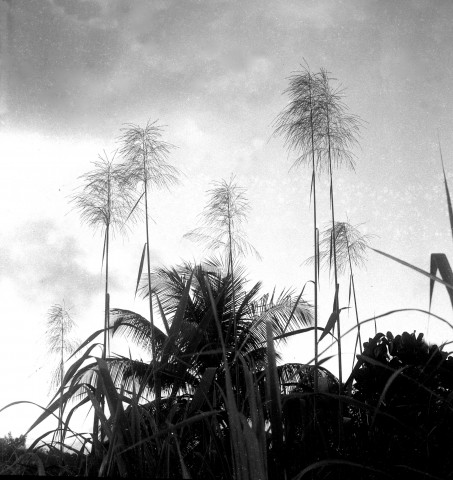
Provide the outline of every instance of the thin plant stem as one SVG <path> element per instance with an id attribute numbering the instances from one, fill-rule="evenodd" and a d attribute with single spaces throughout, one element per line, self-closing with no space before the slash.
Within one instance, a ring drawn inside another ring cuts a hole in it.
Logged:
<path id="1" fill-rule="evenodd" d="M 64 390 L 63 381 L 65 374 L 64 364 L 65 360 L 65 353 L 70 354 L 75 348 L 75 343 L 67 337 L 75 325 L 63 301 L 61 305 L 57 304 L 52 306 L 49 310 L 47 316 L 47 326 L 46 337 L 50 352 L 58 354 L 59 360 L 59 364 L 57 369 L 51 382 L 51 386 L 58 386 L 60 392 L 59 396 L 58 417 L 58 425 L 54 439 L 57 438 L 59 443 L 60 462 L 63 463 L 63 454 L 64 436 L 63 421 L 64 405 L 63 400 Z"/>
<path id="2" fill-rule="evenodd" d="M 149 310 L 151 329 L 152 333 L 154 330 L 154 323 L 153 306 L 152 295 L 151 272 L 150 260 L 149 237 L 149 226 L 148 203 L 148 195 L 145 160 L 144 162 L 144 192 L 145 214 L 146 236 L 147 269 L 148 285 Z M 156 410 L 159 415 L 161 394 L 160 389 L 160 382 L 155 368 L 153 368 L 153 380 L 155 387 Z M 151 341 L 152 361 L 156 366 L 156 345 L 155 336 L 152 334 Z"/>
<path id="3" fill-rule="evenodd" d="M 167 162 L 167 157 L 174 146 L 161 140 L 162 127 L 153 122 L 148 121 L 144 128 L 130 123 L 122 129 L 123 133 L 120 138 L 121 146 L 120 152 L 124 158 L 123 168 L 128 172 L 128 176 L 134 184 L 143 186 L 143 200 L 145 207 L 146 248 L 149 313 L 150 319 L 151 331 L 154 332 L 154 320 L 151 275 L 149 213 L 149 192 L 151 185 L 158 187 L 167 187 L 178 182 L 179 171 Z M 161 383 L 156 368 L 156 339 L 152 334 L 151 343 L 151 351 L 153 366 L 152 371 L 155 393 L 157 416 L 159 416 L 161 394 L 160 387 Z M 136 209 L 137 203 L 130 213 Z"/>

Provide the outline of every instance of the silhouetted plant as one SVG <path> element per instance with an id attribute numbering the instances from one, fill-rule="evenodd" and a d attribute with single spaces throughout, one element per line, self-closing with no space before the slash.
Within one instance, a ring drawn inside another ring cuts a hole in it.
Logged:
<path id="1" fill-rule="evenodd" d="M 109 258 L 110 236 L 118 230 L 124 231 L 124 226 L 126 218 L 130 217 L 134 202 L 132 176 L 127 170 L 120 166 L 114 164 L 114 157 L 110 160 L 104 151 L 104 156 L 99 156 L 99 160 L 93 163 L 93 170 L 81 176 L 83 183 L 77 192 L 72 196 L 71 201 L 76 209 L 80 212 L 82 221 L 94 229 L 101 229 L 104 236 L 104 242 L 102 260 L 105 264 L 105 292 L 104 341 L 103 358 L 107 357 L 108 343 L 107 331 L 109 324 L 109 295 L 108 291 L 109 281 Z"/>
<path id="2" fill-rule="evenodd" d="M 354 168 L 354 157 L 351 151 L 356 144 L 360 123 L 359 118 L 348 113 L 347 108 L 343 101 L 344 93 L 340 87 L 332 87 L 333 80 L 325 69 L 321 69 L 320 73 L 322 94 L 322 119 L 320 135 L 322 140 L 322 155 L 325 165 L 328 169 L 330 184 L 330 204 L 332 224 L 332 231 L 335 231 L 335 212 L 333 178 L 333 166 L 338 167 L 344 165 Z M 342 373 L 341 333 L 340 320 L 339 295 L 336 237 L 332 236 L 332 249 L 335 289 L 333 317 L 337 325 L 338 351 L 340 394 L 341 396 Z"/>
<path id="3" fill-rule="evenodd" d="M 233 285 L 235 279 L 234 272 L 234 265 L 241 256 L 251 253 L 260 258 L 255 248 L 248 242 L 243 227 L 247 220 L 247 214 L 250 208 L 244 189 L 237 184 L 232 176 L 229 182 L 223 180 L 219 182 L 213 182 L 213 188 L 208 191 L 209 199 L 201 215 L 201 226 L 187 233 L 183 236 L 204 245 L 206 250 L 212 253 L 221 250 Z M 236 314 L 233 307 L 232 315 L 233 339 L 237 339 L 237 327 Z M 233 306 L 235 306 L 235 289 L 232 287 L 233 299 Z"/>
<path id="4" fill-rule="evenodd" d="M 322 168 L 322 130 L 323 118 L 321 76 L 319 73 L 312 73 L 308 66 L 299 73 L 292 75 L 289 79 L 289 86 L 284 93 L 289 95 L 290 102 L 275 122 L 275 134 L 284 135 L 285 143 L 289 151 L 294 150 L 297 156 L 292 168 L 305 164 L 311 165 L 312 173 L 311 193 L 313 194 L 313 214 L 314 274 L 314 328 L 315 370 L 319 362 L 318 353 L 318 280 L 319 272 L 318 253 L 317 203 L 316 190 L 316 172 Z M 317 393 L 318 377 L 315 373 L 315 393 Z"/>
<path id="5" fill-rule="evenodd" d="M 124 231 L 125 220 L 134 215 L 133 179 L 132 175 L 123 167 L 114 164 L 114 157 L 110 160 L 104 151 L 104 157 L 99 156 L 99 160 L 95 162 L 93 170 L 81 176 L 84 183 L 71 199 L 76 209 L 80 212 L 82 220 L 90 226 L 96 229 L 100 228 L 104 235 L 104 242 L 102 258 L 102 265 L 105 257 L 105 300 L 102 359 L 108 358 L 109 342 L 108 330 L 110 323 L 109 266 L 110 234 L 118 230 Z M 98 454 L 97 434 L 98 422 L 96 411 L 94 417 L 94 435 L 96 443 L 96 454 Z M 104 407 L 104 397 L 99 398 L 103 411 Z"/>
<path id="6" fill-rule="evenodd" d="M 46 340 L 50 353 L 59 356 L 59 364 L 53 375 L 51 386 L 60 390 L 60 403 L 58 421 L 59 446 L 60 450 L 60 458 L 63 459 L 63 454 L 64 434 L 62 425 L 63 419 L 63 388 L 62 384 L 65 373 L 64 365 L 65 361 L 65 357 L 73 353 L 78 343 L 73 339 L 70 336 L 75 324 L 63 302 L 63 305 L 57 304 L 52 305 L 47 314 L 47 321 Z"/>
<path id="7" fill-rule="evenodd" d="M 426 476 L 433 475 L 444 475 L 452 470 L 453 466 L 448 453 L 453 445 L 450 432 L 453 427 L 453 358 L 436 345 L 429 345 L 424 341 L 422 332 L 417 336 L 406 332 L 395 337 L 389 332 L 385 335 L 380 333 L 364 344 L 364 350 L 351 375 L 353 381 L 353 398 L 370 407 L 368 411 L 356 408 L 351 404 L 350 411 L 354 427 L 354 435 L 351 439 L 351 447 L 355 444 L 357 449 L 362 449 L 363 461 L 374 462 L 380 458 L 385 458 L 387 465 L 398 464 L 406 465 L 424 472 Z"/>
<path id="8" fill-rule="evenodd" d="M 178 182 L 179 170 L 169 164 L 167 160 L 171 150 L 174 146 L 162 140 L 162 127 L 153 122 L 148 121 L 144 128 L 133 124 L 127 124 L 122 130 L 122 134 L 119 139 L 121 145 L 120 152 L 124 161 L 124 165 L 129 177 L 139 189 L 139 199 L 136 204 L 131 210 L 130 215 L 134 212 L 139 201 L 143 198 L 145 209 L 146 242 L 143 251 L 139 274 L 140 279 L 145 251 L 147 260 L 147 275 L 149 290 L 149 310 L 151 329 L 154 330 L 153 303 L 151 289 L 151 274 L 149 240 L 149 217 L 148 208 L 149 194 L 148 190 L 152 188 L 169 187 Z M 154 337 L 151 341 L 152 354 L 154 359 L 156 354 L 156 347 Z M 160 392 L 156 390 L 156 394 L 159 398 Z"/>
<path id="9" fill-rule="evenodd" d="M 321 235 L 319 247 L 319 262 L 326 268 L 332 269 L 333 253 L 332 246 L 336 244 L 337 271 L 340 275 L 349 269 L 349 299 L 353 298 L 357 327 L 357 333 L 354 354 L 354 360 L 358 344 L 362 354 L 362 344 L 356 292 L 354 278 L 354 267 L 364 267 L 367 250 L 369 247 L 369 242 L 372 236 L 361 234 L 357 227 L 347 222 L 335 222 L 335 230 L 331 226 L 327 227 Z M 310 257 L 307 262 L 313 263 L 315 257 Z"/>

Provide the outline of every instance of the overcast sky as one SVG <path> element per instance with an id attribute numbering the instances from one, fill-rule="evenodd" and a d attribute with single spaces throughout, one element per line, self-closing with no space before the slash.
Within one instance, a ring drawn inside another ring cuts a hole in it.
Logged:
<path id="1" fill-rule="evenodd" d="M 263 280 L 263 292 L 288 287 L 300 290 L 312 277 L 312 269 L 302 263 L 312 254 L 312 213 L 310 207 L 310 170 L 302 168 L 289 171 L 294 157 L 286 152 L 281 138 L 273 137 L 273 122 L 288 100 L 283 94 L 290 75 L 307 62 L 312 71 L 324 67 L 345 87 L 345 101 L 351 112 L 364 119 L 355 171 L 336 170 L 334 180 L 337 219 L 361 225 L 361 232 L 374 235 L 373 246 L 429 271 L 430 253 L 443 252 L 451 257 L 452 247 L 437 141 L 439 132 L 448 177 L 453 187 L 453 92 L 453 3 L 449 0 L 228 1 L 0 0 L 0 292 L 2 332 L 0 338 L 0 407 L 17 399 L 47 403 L 50 365 L 57 361 L 45 355 L 45 324 L 48 307 L 65 300 L 79 326 L 80 338 L 103 326 L 103 302 L 101 268 L 102 237 L 81 224 L 77 212 L 71 211 L 67 198 L 103 150 L 110 154 L 117 148 L 116 140 L 124 123 L 145 124 L 148 119 L 165 125 L 165 139 L 178 147 L 169 160 L 184 173 L 181 184 L 169 191 L 152 192 L 152 265 L 173 266 L 182 260 L 201 259 L 201 249 L 181 237 L 195 226 L 211 182 L 235 175 L 238 183 L 246 189 L 251 209 L 246 233 L 264 260 L 246 259 L 250 281 Z M 365 268 L 355 274 L 362 320 L 396 308 L 428 308 L 429 280 L 372 252 Z M 111 305 L 146 313 L 146 303 L 133 295 L 143 241 L 143 227 L 137 226 L 127 238 L 116 238 L 112 246 Z M 40 411 L 29 405 L 0 413 L 0 434 L 24 432 Z M 378 330 L 427 332 L 427 315 L 400 313 L 378 322 Z M 292 339 L 283 356 L 286 361 L 307 362 L 313 355 L 310 339 Z M 333 300 L 327 273 L 321 278 L 321 324 L 327 320 Z M 445 289 L 437 288 L 434 295 L 432 311 L 452 320 Z M 319 182 L 320 225 L 329 222 L 327 178 Z M 451 340 L 450 329 L 431 319 L 428 336 L 433 343 Z M 347 277 L 341 280 L 341 306 L 347 306 Z M 345 349 L 345 374 L 349 374 L 353 351 Z M 346 312 L 342 320 L 344 331 L 355 322 Z M 374 335 L 374 326 L 369 323 L 364 336 Z"/>

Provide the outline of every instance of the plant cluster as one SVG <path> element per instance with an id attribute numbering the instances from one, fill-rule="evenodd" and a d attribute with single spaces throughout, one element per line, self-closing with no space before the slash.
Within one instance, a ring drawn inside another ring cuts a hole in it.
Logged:
<path id="1" fill-rule="evenodd" d="M 296 152 L 295 166 L 306 164 L 311 168 L 313 208 L 313 305 L 300 293 L 290 290 L 262 294 L 260 283 L 249 285 L 241 260 L 247 254 L 259 255 L 246 238 L 245 227 L 250 208 L 245 191 L 233 178 L 212 183 L 199 225 L 185 236 L 204 245 L 207 260 L 165 268 L 151 268 L 148 202 L 155 187 L 170 187 L 178 180 L 178 170 L 168 162 L 173 146 L 162 139 L 162 128 L 150 121 L 144 126 L 126 125 L 120 137 L 119 158 L 101 157 L 71 200 L 85 223 L 104 232 L 105 310 L 102 326 L 74 349 L 68 337 L 72 322 L 63 305 L 54 305 L 49 312 L 49 347 L 59 355 L 58 391 L 28 433 L 50 416 L 59 421 L 51 442 L 47 431 L 25 450 L 25 438 L 0 440 L 0 474 L 24 473 L 164 478 L 261 479 L 399 478 L 410 474 L 412 478 L 453 478 L 453 464 L 451 458 L 453 419 L 453 360 L 441 347 L 426 344 L 422 335 L 378 333 L 363 344 L 360 327 L 369 320 L 360 319 L 353 271 L 364 263 L 370 237 L 361 234 L 357 226 L 335 220 L 334 167 L 355 165 L 352 149 L 356 144 L 360 120 L 347 112 L 343 92 L 325 70 L 313 73 L 308 67 L 289 78 L 289 104 L 276 119 L 276 133 L 284 136 L 288 150 Z M 144 216 L 145 238 L 135 289 L 149 304 L 149 319 L 129 310 L 111 307 L 109 288 L 110 237 Z M 339 275 L 349 274 L 349 301 L 354 303 L 357 359 L 347 380 L 343 383 L 342 339 L 340 309 Z M 279 351 L 290 335 L 314 335 L 314 360 L 306 364 L 282 363 Z M 453 273 L 444 254 L 433 254 L 429 273 L 387 254 L 377 251 L 431 278 L 430 296 L 435 282 L 445 284 L 453 301 Z M 319 326 L 318 305 L 320 300 L 319 273 L 321 265 L 333 270 L 334 294 L 332 313 L 325 327 Z M 316 196 L 316 176 L 327 172 L 329 178 L 330 220 L 323 234 L 319 232 Z M 330 334 L 338 346 L 339 379 L 322 366 L 321 340 Z M 142 359 L 110 353 L 109 336 L 121 337 L 141 348 Z M 87 405 L 93 415 L 93 428 L 87 433 L 74 432 L 71 421 L 74 414 Z M 445 186 L 453 234 L 453 212 L 444 170 Z M 97 346 L 102 346 L 102 355 L 95 355 Z"/>

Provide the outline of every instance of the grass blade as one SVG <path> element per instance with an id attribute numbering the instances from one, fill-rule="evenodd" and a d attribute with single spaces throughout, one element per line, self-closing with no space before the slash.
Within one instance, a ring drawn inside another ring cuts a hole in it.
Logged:
<path id="1" fill-rule="evenodd" d="M 267 366 L 267 393 L 269 398 L 271 414 L 272 446 L 272 451 L 275 464 L 275 471 L 280 473 L 281 478 L 285 478 L 285 474 L 283 470 L 284 466 L 281 461 L 281 456 L 283 452 L 283 438 L 282 415 L 282 411 L 280 393 L 280 386 L 278 378 L 276 359 L 276 355 L 273 340 L 272 322 L 268 320 L 266 322 L 267 350 L 268 363 Z"/>
<path id="2" fill-rule="evenodd" d="M 449 284 L 453 285 L 453 273 L 450 265 L 448 259 L 445 254 L 441 253 L 431 254 L 430 276 L 431 275 L 435 278 L 437 271 L 439 271 L 441 278 Z M 431 304 L 434 286 L 434 280 L 432 277 L 430 281 L 429 308 L 431 308 Z M 446 288 L 449 295 L 452 306 L 453 308 L 453 290 Z"/>
<path id="3" fill-rule="evenodd" d="M 436 281 L 446 286 L 448 290 L 453 290 L 453 285 L 425 271 L 420 268 L 413 265 L 398 258 L 374 248 L 368 247 L 372 250 L 397 262 L 414 270 L 428 277 L 434 281 Z"/>
<path id="4" fill-rule="evenodd" d="M 146 250 L 146 246 L 147 244 L 145 242 L 142 253 L 141 258 L 139 269 L 136 286 L 135 293 L 135 297 L 136 297 L 140 281 L 142 274 L 143 267 Z"/>
<path id="5" fill-rule="evenodd" d="M 453 211 L 451 199 L 447 182 L 444 165 L 443 157 L 440 143 L 440 139 L 439 142 L 439 149 L 441 161 L 445 187 L 447 200 L 449 217 L 452 236 L 453 238 Z"/>

